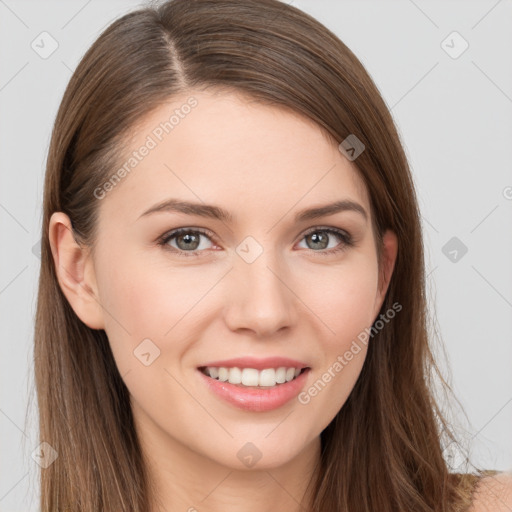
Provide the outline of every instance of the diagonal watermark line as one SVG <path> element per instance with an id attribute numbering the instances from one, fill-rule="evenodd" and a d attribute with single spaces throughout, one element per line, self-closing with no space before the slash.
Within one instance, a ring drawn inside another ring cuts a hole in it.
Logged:
<path id="1" fill-rule="evenodd" d="M 290 207 L 281 218 L 276 221 L 276 223 L 266 232 L 268 233 L 295 207 L 306 195 L 324 179 L 326 175 L 330 173 L 330 171 L 338 164 L 334 163 L 331 167 L 320 179 L 311 186 L 311 188 L 304 193 L 303 196 L 298 199 L 295 204 Z"/>
<path id="2" fill-rule="evenodd" d="M 427 19 L 437 28 L 439 29 L 439 26 L 423 11 L 413 0 L 409 0 Z"/>
<path id="3" fill-rule="evenodd" d="M 500 502 L 508 511 L 512 512 L 512 508 L 505 502 L 502 499 L 503 493 L 502 495 L 496 494 L 495 490 L 489 487 L 485 488 L 485 492 L 488 492 L 493 495 L 494 498 L 500 501 Z M 497 475 L 492 474 L 493 469 L 489 475 L 488 470 L 486 470 L 483 475 L 485 478 L 494 480 L 501 488 L 503 484 L 499 482 L 497 478 L 501 472 L 497 470 Z M 477 471 L 482 468 L 477 467 L 468 459 L 465 461 L 471 466 L 472 470 Z M 510 475 L 510 471 L 504 472 Z M 503 512 L 504 508 L 502 509 L 499 510 Z M 508 489 L 504 492 L 508 492 Z"/>
<path id="4" fill-rule="evenodd" d="M 436 265 L 433 269 L 429 271 L 429 272 L 426 276 L 427 279 L 438 267 L 438 265 Z"/>
<path id="5" fill-rule="evenodd" d="M 196 307 L 199 302 L 225 277 L 233 268 L 232 266 L 211 288 L 205 292 L 201 298 L 187 311 L 185 313 L 163 336 L 167 336 L 170 331 L 191 311 L 194 307 Z"/>
<path id="6" fill-rule="evenodd" d="M 1 91 L 17 76 L 29 63 L 28 61 L 9 79 L 1 88 L 0 86 L 0 91 Z"/>
<path id="7" fill-rule="evenodd" d="M 29 27 L 14 11 L 6 4 L 4 0 L 0 0 L 0 3 L 4 5 L 22 24 L 28 29 L 29 29 Z"/>
<path id="8" fill-rule="evenodd" d="M 512 303 L 507 300 L 488 280 L 472 265 L 471 266 L 490 287 L 505 301 L 508 305 L 512 307 Z"/>
<path id="9" fill-rule="evenodd" d="M 501 494 L 497 494 L 495 489 L 488 487 L 487 489 L 490 494 L 502 504 L 504 508 L 500 507 L 498 511 L 502 512 L 506 509 L 510 512 L 512 512 L 512 508 L 510 505 L 510 486 L 508 485 L 504 488 L 503 484 L 499 482 L 496 475 L 490 474 L 489 477 L 495 481 L 498 485 L 501 491 Z M 506 496 L 507 501 L 505 502 L 502 498 Z M 506 472 L 510 477 L 510 470 Z"/>
<path id="10" fill-rule="evenodd" d="M 512 102 L 512 98 L 505 93 L 501 87 L 499 87 L 497 83 L 493 80 L 472 60 L 472 64 L 492 83 L 510 102 Z"/>
<path id="11" fill-rule="evenodd" d="M 59 409 L 59 413 L 61 414 L 62 418 L 65 422 L 69 428 L 68 427 L 67 435 L 69 436 L 70 432 L 80 423 L 80 419 L 78 418 L 74 418 L 74 423 L 70 427 L 70 423 L 67 419 L 62 409 L 58 403 L 57 406 Z M 111 397 L 108 395 L 102 395 L 99 400 L 99 405 L 101 410 L 104 401 L 109 399 Z M 129 369 L 128 371 L 123 374 L 120 379 L 124 379 L 125 376 L 133 370 Z"/>
<path id="12" fill-rule="evenodd" d="M 61 30 L 65 28 L 83 9 L 93 0 L 89 0 L 70 18 L 61 28 Z"/>
<path id="13" fill-rule="evenodd" d="M 18 482 L 8 490 L 0 499 L 1 502 L 18 484 L 28 475 L 29 475 L 29 472 L 27 472 L 23 477 L 18 480 Z"/>
<path id="14" fill-rule="evenodd" d="M 164 163 L 163 165 L 179 180 L 180 180 L 182 184 L 190 190 L 192 194 L 194 194 L 200 202 L 204 203 L 203 199 L 199 197 L 197 193 L 196 193 L 178 176 L 168 165 Z M 232 230 L 228 224 L 222 219 L 221 221 L 230 233 L 232 233 Z"/>
<path id="15" fill-rule="evenodd" d="M 131 333 L 108 311 L 94 295 L 94 294 L 89 291 L 80 281 L 76 283 L 81 286 L 84 291 L 94 300 L 95 300 L 98 305 L 131 337 Z M 63 269 L 70 277 L 74 281 L 75 281 L 73 276 L 63 265 L 59 263 L 59 267 Z M 74 239 L 75 235 L 72 230 L 67 226 L 65 226 L 70 232 Z"/>
<path id="16" fill-rule="evenodd" d="M 305 511 L 306 511 L 306 509 L 282 484 L 267 470 L 268 471 L 264 471 L 274 480 L 274 482 L 285 491 L 288 496 L 296 502 L 299 507 Z"/>
<path id="17" fill-rule="evenodd" d="M 433 225 L 425 216 L 421 215 L 422 219 L 438 234 L 439 234 L 439 232 Z"/>
<path id="18" fill-rule="evenodd" d="M 28 267 L 28 265 L 27 265 L 12 279 L 11 280 L 4 288 L 0 290 L 0 294 L 1 294 L 17 279 Z"/>
<path id="19" fill-rule="evenodd" d="M 231 475 L 233 471 L 229 471 L 227 475 L 208 493 L 201 501 L 202 502 L 206 500 L 224 481 Z"/>
<path id="20" fill-rule="evenodd" d="M 490 489 L 489 488 L 489 492 L 493 495 L 495 499 L 499 500 L 502 505 L 509 511 L 512 512 L 512 507 L 509 506 L 507 502 L 504 501 L 503 502 L 502 495 L 498 495 L 494 490 Z M 490 475 L 490 477 L 494 479 L 497 483 L 498 481 L 494 475 Z M 510 501 L 508 500 L 506 501 L 509 501 L 510 504 Z M 502 510 L 504 509 L 499 509 Z"/>
<path id="21" fill-rule="evenodd" d="M 74 72 L 74 70 L 62 60 L 61 59 L 62 64 L 73 74 Z"/>
<path id="22" fill-rule="evenodd" d="M 191 394 L 189 390 L 178 381 L 167 369 L 168 368 L 164 368 L 164 369 L 180 386 L 205 412 L 227 433 L 231 438 L 235 438 L 234 437 L 203 405 Z"/>
<path id="23" fill-rule="evenodd" d="M 500 205 L 496 205 L 478 224 L 469 232 L 472 233 L 488 218 L 499 206 Z"/>
<path id="24" fill-rule="evenodd" d="M 408 90 L 391 108 L 392 111 L 405 97 L 425 79 L 427 75 L 431 73 L 436 66 L 438 66 L 439 62 L 440 61 L 438 61 Z"/>
<path id="25" fill-rule="evenodd" d="M 0 203 L 0 208 L 2 208 L 17 224 L 28 234 L 29 232 L 8 210 L 1 204 Z"/>
<path id="26" fill-rule="evenodd" d="M 292 410 L 268 433 L 265 437 L 266 438 L 270 435 L 286 420 L 294 411 L 295 410 Z"/>
<path id="27" fill-rule="evenodd" d="M 302 300 L 283 280 L 267 265 L 267 268 L 285 285 L 304 306 L 313 314 L 331 331 L 333 335 L 336 335 L 336 332 L 331 329 L 320 317 L 305 304 Z"/>
<path id="28" fill-rule="evenodd" d="M 26 433 L 19 427 L 18 426 L 2 409 L 0 409 L 0 411 L 15 427 L 26 437 L 28 437 Z"/>
<path id="29" fill-rule="evenodd" d="M 512 400 L 512 398 L 510 398 L 486 423 L 473 435 L 471 439 L 475 438 L 478 435 L 491 423 Z"/>
<path id="30" fill-rule="evenodd" d="M 59 412 L 69 428 L 68 427 L 67 435 L 69 435 L 71 431 L 72 430 L 80 423 L 80 419 L 75 418 L 74 424 L 70 426 L 70 424 L 65 415 L 59 403 L 57 403 L 57 407 L 59 408 Z M 104 400 L 106 400 L 110 397 L 103 395 L 100 398 L 100 407 Z M 125 376 L 133 370 L 131 369 L 130 369 L 124 373 L 120 378 L 124 380 Z"/>
<path id="31" fill-rule="evenodd" d="M 124 325 L 115 318 L 88 289 L 80 282 L 75 281 L 102 309 L 104 311 L 131 337 L 131 333 L 126 329 Z M 74 280 L 73 276 L 63 265 L 59 263 L 59 267 L 60 267 Z"/>
<path id="32" fill-rule="evenodd" d="M 502 0 L 498 0 L 495 5 L 490 8 L 471 28 L 472 29 L 474 29 L 479 23 L 485 19 L 490 12 L 500 3 L 501 3 Z"/>

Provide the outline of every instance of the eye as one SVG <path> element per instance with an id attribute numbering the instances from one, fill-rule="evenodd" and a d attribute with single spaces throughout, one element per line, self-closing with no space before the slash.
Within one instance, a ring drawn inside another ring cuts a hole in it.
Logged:
<path id="1" fill-rule="evenodd" d="M 201 242 L 201 236 L 210 240 L 211 235 L 207 232 L 199 229 L 181 228 L 164 235 L 158 242 L 158 244 L 165 247 L 180 253 L 180 255 L 189 256 L 198 256 L 198 253 L 205 249 L 212 248 L 210 247 L 205 247 Z M 176 241 L 177 246 L 173 246 L 170 242 Z"/>
<path id="2" fill-rule="evenodd" d="M 207 231 L 201 229 L 183 228 L 179 228 L 163 235 L 158 241 L 158 245 L 174 252 L 181 256 L 198 256 L 206 249 L 212 248 L 204 245 L 201 240 L 202 237 L 212 242 L 213 234 Z M 344 231 L 336 228 L 326 227 L 316 227 L 306 233 L 301 240 L 306 240 L 307 248 L 323 255 L 333 254 L 346 249 L 354 245 L 351 235 Z M 336 245 L 332 245 L 331 240 L 335 237 L 342 241 Z"/>
<path id="3" fill-rule="evenodd" d="M 302 240 L 306 240 L 307 245 L 309 240 L 309 246 L 305 248 L 310 248 L 319 253 L 325 255 L 336 253 L 340 251 L 345 250 L 349 247 L 353 246 L 354 243 L 351 235 L 346 232 L 336 228 L 320 227 L 316 227 L 305 234 Z M 333 237 L 333 235 L 342 241 L 337 245 L 333 245 L 330 243 Z"/>

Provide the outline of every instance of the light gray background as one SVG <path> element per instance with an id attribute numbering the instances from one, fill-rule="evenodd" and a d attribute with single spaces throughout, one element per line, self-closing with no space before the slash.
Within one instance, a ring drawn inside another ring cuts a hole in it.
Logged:
<path id="1" fill-rule="evenodd" d="M 436 317 L 451 371 L 453 387 L 470 420 L 457 413 L 461 433 L 465 432 L 474 464 L 501 470 L 512 470 L 512 115 L 512 2 L 504 0 L 459 1 L 393 0 L 367 1 L 296 1 L 292 4 L 308 12 L 333 30 L 360 58 L 376 82 L 395 118 L 414 174 L 423 216 L 432 316 Z M 32 336 L 38 273 L 37 244 L 40 234 L 43 175 L 52 124 L 66 85 L 79 59 L 107 24 L 143 3 L 131 1 L 30 1 L 0 0 L 0 224 L 1 228 L 0 267 L 1 354 L 0 359 L 0 512 L 37 511 L 37 466 L 30 454 L 38 446 L 35 403 L 26 425 L 24 420 L 33 383 Z M 58 49 L 45 60 L 30 47 L 44 30 L 58 42 Z M 453 236 L 469 249 L 454 262 L 450 247 L 442 249 Z M 444 50 L 454 53 L 461 48 L 461 40 L 448 35 L 456 30 L 470 46 L 456 59 Z"/>

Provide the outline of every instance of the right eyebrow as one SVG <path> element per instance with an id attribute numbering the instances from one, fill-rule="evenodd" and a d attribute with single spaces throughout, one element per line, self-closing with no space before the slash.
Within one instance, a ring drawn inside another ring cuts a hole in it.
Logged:
<path id="1" fill-rule="evenodd" d="M 138 218 L 159 212 L 177 212 L 192 215 L 207 217 L 229 222 L 232 222 L 233 218 L 232 214 L 220 207 L 213 205 L 183 201 L 171 198 L 163 201 L 153 206 L 141 214 Z"/>

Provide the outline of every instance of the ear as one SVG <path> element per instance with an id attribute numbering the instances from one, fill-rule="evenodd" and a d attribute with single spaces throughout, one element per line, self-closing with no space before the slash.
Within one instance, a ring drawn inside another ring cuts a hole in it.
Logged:
<path id="1" fill-rule="evenodd" d="M 398 248 L 398 240 L 396 235 L 392 230 L 388 230 L 383 234 L 382 247 L 382 256 L 381 265 L 379 271 L 379 280 L 375 302 L 374 318 L 376 318 L 384 300 L 393 272 L 396 260 Z"/>
<path id="2" fill-rule="evenodd" d="M 93 329 L 104 329 L 103 311 L 99 300 L 92 257 L 86 247 L 82 247 L 75 239 L 69 217 L 62 212 L 54 212 L 51 217 L 49 225 L 49 239 L 57 277 L 60 286 L 69 303 L 79 318 L 88 326 Z"/>

